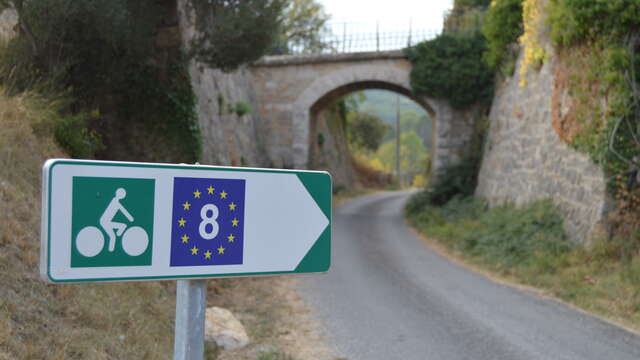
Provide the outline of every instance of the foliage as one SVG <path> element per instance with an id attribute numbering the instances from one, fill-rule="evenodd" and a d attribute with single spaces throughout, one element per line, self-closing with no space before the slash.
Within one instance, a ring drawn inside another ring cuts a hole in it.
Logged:
<path id="1" fill-rule="evenodd" d="M 491 1 L 492 0 L 454 0 L 454 4 L 453 8 L 468 7 L 486 7 L 490 5 Z"/>
<path id="2" fill-rule="evenodd" d="M 455 197 L 465 197 L 472 196 L 477 185 L 477 179 L 480 166 L 480 154 L 473 154 L 466 157 L 458 164 L 443 169 L 430 189 L 427 189 L 424 195 L 419 198 L 423 203 L 415 203 L 411 206 L 418 208 L 423 207 L 428 205 L 437 206 L 443 205 Z"/>
<path id="3" fill-rule="evenodd" d="M 568 252 L 572 247 L 563 231 L 561 218 L 551 201 L 538 201 L 521 208 L 510 205 L 499 206 L 488 210 L 483 202 L 469 197 L 455 197 L 443 206 L 438 208 L 431 207 L 420 213 L 409 213 L 411 219 L 433 236 L 446 238 L 454 243 L 454 247 L 470 256 L 499 267 L 510 267 L 539 261 L 538 257 L 555 256 Z"/>
<path id="4" fill-rule="evenodd" d="M 324 10 L 323 5 L 315 0 L 289 0 L 284 12 L 282 22 L 277 39 L 270 51 L 271 54 L 290 54 L 294 50 L 301 53 L 310 53 L 319 52 L 329 48 L 329 45 L 323 41 L 323 36 L 330 31 L 327 26 L 327 22 L 330 17 Z"/>
<path id="5" fill-rule="evenodd" d="M 242 116 L 252 111 L 250 104 L 244 101 L 237 101 L 235 105 L 234 111 L 236 115 L 241 117 Z"/>
<path id="6" fill-rule="evenodd" d="M 89 116 L 85 113 L 60 115 L 55 125 L 54 136 L 57 143 L 71 156 L 75 158 L 93 158 L 97 152 L 103 149 L 101 138 L 95 131 L 88 128 L 87 124 L 89 120 Z"/>
<path id="7" fill-rule="evenodd" d="M 401 133 L 400 142 L 400 160 L 401 182 L 405 184 L 410 184 L 416 175 L 429 175 L 430 165 L 431 158 L 427 150 L 424 146 L 422 139 L 413 131 L 405 131 Z M 396 169 L 396 139 L 385 142 L 379 149 L 376 154 L 376 159 L 380 161 L 385 171 L 392 172 Z"/>
<path id="8" fill-rule="evenodd" d="M 367 154 L 360 152 L 356 152 L 351 155 L 353 168 L 358 180 L 359 184 L 366 188 L 383 188 L 391 186 L 394 183 L 392 175 L 386 171 L 384 167 L 377 158 L 371 156 L 371 154 Z"/>
<path id="9" fill-rule="evenodd" d="M 365 113 L 355 112 L 350 112 L 347 116 L 347 132 L 349 144 L 367 151 L 376 151 L 381 144 L 384 137 L 389 130 L 390 126 L 380 119 L 379 117 Z"/>
<path id="10" fill-rule="evenodd" d="M 592 40 L 610 35 L 616 38 L 621 38 L 632 32 L 638 32 L 640 25 L 640 3 L 635 0 L 556 0 L 551 0 L 549 9 L 552 39 L 559 45 L 569 46 L 584 40 Z"/>
<path id="11" fill-rule="evenodd" d="M 410 76 L 412 89 L 417 94 L 446 99 L 456 108 L 465 108 L 477 103 L 490 101 L 493 91 L 493 73 L 482 60 L 482 55 L 486 50 L 486 43 L 483 36 L 479 34 L 467 36 L 443 34 L 434 39 L 422 42 L 411 48 L 407 49 L 408 56 L 413 65 Z"/>
<path id="12" fill-rule="evenodd" d="M 486 9 L 491 0 L 454 0 L 452 9 L 445 15 L 443 26 L 443 31 L 447 33 L 450 32 L 454 32 L 458 33 L 465 32 L 469 33 L 478 31 L 481 27 L 486 14 Z"/>
<path id="13" fill-rule="evenodd" d="M 545 1 L 541 0 L 524 0 L 523 5 L 523 17 L 524 31 L 521 37 L 518 39 L 523 48 L 524 54 L 523 60 L 520 67 L 520 86 L 523 87 L 526 85 L 526 75 L 531 68 L 540 68 L 548 55 L 541 43 L 540 36 L 545 25 L 543 19 Z"/>
<path id="14" fill-rule="evenodd" d="M 236 0 L 213 0 L 207 1 L 189 0 L 195 15 L 195 24 L 197 33 L 190 45 L 190 52 L 196 59 L 213 67 L 228 71 L 233 70 L 242 64 L 256 60 L 268 51 L 276 37 L 281 25 L 281 14 L 285 5 L 285 0 L 256 0 L 252 1 Z"/>
<path id="15" fill-rule="evenodd" d="M 196 161 L 199 155 L 199 137 L 195 116 L 195 99 L 185 66 L 186 60 L 176 48 L 164 60 L 156 56 L 155 34 L 166 9 L 155 0 L 117 1 L 97 0 L 77 1 L 67 0 L 11 1 L 18 10 L 21 28 L 27 28 L 29 35 L 16 38 L 10 42 L 0 63 L 0 81 L 10 86 L 13 93 L 34 89 L 43 93 L 66 93 L 71 100 L 62 111 L 66 119 L 63 127 L 56 132 L 56 137 L 75 156 L 86 156 L 95 150 L 90 136 L 100 134 L 106 146 L 97 156 L 115 159 L 170 161 L 176 158 L 182 161 Z M 89 118 L 83 114 L 96 110 L 97 116 Z M 81 146 L 88 146 L 87 151 L 81 151 Z"/>
<path id="16" fill-rule="evenodd" d="M 115 149 L 108 156 L 124 160 L 164 161 L 193 163 L 199 160 L 201 153 L 201 139 L 195 110 L 196 98 L 191 86 L 190 77 L 183 59 L 177 58 L 170 61 L 165 78 L 159 77 L 155 68 L 142 64 L 132 66 L 127 73 L 127 80 L 118 85 L 113 91 L 128 100 L 117 108 L 116 117 L 109 120 L 111 128 L 105 132 L 106 141 Z"/>
<path id="17" fill-rule="evenodd" d="M 609 180 L 609 192 L 619 200 L 613 215 L 617 228 L 640 227 L 640 219 L 632 215 L 640 212 L 640 204 L 627 201 L 638 187 L 636 179 L 640 163 L 640 78 L 638 74 L 640 70 L 640 5 L 636 1 L 622 0 L 607 1 L 553 0 L 548 7 L 552 38 L 561 58 L 569 70 L 568 79 L 566 86 L 574 99 L 574 106 L 571 114 L 575 130 L 566 140 L 575 148 L 590 155 L 593 160 L 601 166 Z M 634 237 L 626 231 L 625 238 Z M 594 102 L 594 98 L 607 100 Z M 632 186 L 620 186 L 627 183 Z"/>
<path id="18" fill-rule="evenodd" d="M 523 0 L 493 0 L 488 10 L 483 27 L 483 33 L 487 40 L 487 50 L 483 57 L 490 67 L 497 68 L 501 65 L 509 66 L 513 67 L 517 55 L 517 51 L 513 46 L 517 41 L 523 32 L 522 17 L 522 4 Z"/>
<path id="19" fill-rule="evenodd" d="M 121 70 L 132 62 L 150 56 L 154 45 L 152 36 L 160 19 L 160 10 L 153 0 L 124 1 L 91 0 L 79 2 L 70 0 L 25 1 L 19 12 L 19 23 L 28 24 L 33 37 L 33 43 L 30 47 L 31 52 L 22 54 L 21 62 L 40 71 L 42 76 L 55 79 L 62 90 L 72 86 L 74 96 L 97 96 L 98 88 L 96 82 L 109 84 L 120 81 L 122 77 Z M 20 37 L 14 42 L 30 42 L 29 37 Z"/>

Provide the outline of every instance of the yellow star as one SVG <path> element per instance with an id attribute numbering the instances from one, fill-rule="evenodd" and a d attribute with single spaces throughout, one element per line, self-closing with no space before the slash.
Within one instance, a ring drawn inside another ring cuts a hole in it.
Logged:
<path id="1" fill-rule="evenodd" d="M 238 226 L 239 220 L 236 219 L 238 218 L 234 218 L 232 221 L 232 225 L 233 227 L 237 227 Z"/>
<path id="2" fill-rule="evenodd" d="M 225 248 L 221 247 L 220 247 L 216 250 L 218 250 L 218 254 L 224 254 Z"/>
<path id="3" fill-rule="evenodd" d="M 227 193 L 223 190 L 220 194 L 220 196 L 222 199 L 226 199 L 227 197 Z"/>
<path id="4" fill-rule="evenodd" d="M 213 193 L 215 189 L 210 185 L 207 189 L 208 193 L 209 194 L 213 194 Z"/>
<path id="5" fill-rule="evenodd" d="M 193 192 L 194 196 L 194 198 L 200 198 L 201 193 L 197 188 L 195 192 Z"/>
<path id="6" fill-rule="evenodd" d="M 229 204 L 229 208 L 232 212 L 233 211 L 236 209 L 236 204 L 232 202 L 232 203 Z"/>
<path id="7" fill-rule="evenodd" d="M 180 227 L 184 227 L 186 223 L 186 220 L 184 218 L 180 218 L 178 221 Z"/>
<path id="8" fill-rule="evenodd" d="M 204 253 L 205 259 L 210 259 L 211 257 L 211 252 L 208 250 Z"/>
<path id="9" fill-rule="evenodd" d="M 192 255 L 197 255 L 199 249 L 198 248 L 194 246 L 195 247 L 191 248 L 191 251 Z"/>
<path id="10" fill-rule="evenodd" d="M 188 243 L 189 239 L 189 235 L 188 237 L 185 233 L 181 238 L 182 239 L 182 243 Z"/>
<path id="11" fill-rule="evenodd" d="M 229 242 L 234 242 L 235 238 L 236 237 L 232 234 L 230 234 L 227 238 Z"/>
<path id="12" fill-rule="evenodd" d="M 189 210 L 191 205 L 187 200 L 183 205 L 182 203 L 182 205 L 184 209 L 185 210 Z"/>

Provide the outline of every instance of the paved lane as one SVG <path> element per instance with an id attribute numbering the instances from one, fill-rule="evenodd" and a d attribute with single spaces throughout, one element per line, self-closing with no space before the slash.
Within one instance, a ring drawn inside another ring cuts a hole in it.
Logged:
<path id="1" fill-rule="evenodd" d="M 496 283 L 448 261 L 425 246 L 404 223 L 401 210 L 410 192 L 394 192 L 377 194 L 353 200 L 338 208 L 334 215 L 333 266 L 327 275 L 306 277 L 301 283 L 301 295 L 315 310 L 326 328 L 330 342 L 337 348 L 337 354 L 350 360 L 399 359 L 464 359 L 483 360 L 512 359 L 613 360 L 640 360 L 640 337 L 551 300 Z"/>

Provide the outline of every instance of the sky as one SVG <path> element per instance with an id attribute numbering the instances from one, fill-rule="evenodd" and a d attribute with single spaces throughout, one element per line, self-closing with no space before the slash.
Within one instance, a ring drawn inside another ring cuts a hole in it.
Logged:
<path id="1" fill-rule="evenodd" d="M 316 0 L 324 6 L 325 12 L 331 16 L 328 26 L 330 35 L 330 40 L 325 39 L 333 48 L 343 52 L 352 52 L 400 49 L 412 44 L 425 40 L 431 39 L 441 32 L 444 13 L 452 7 L 453 0 Z"/>
<path id="2" fill-rule="evenodd" d="M 452 7 L 453 0 L 340 0 L 318 0 L 318 2 L 323 4 L 327 13 L 331 15 L 330 22 L 366 22 L 375 24 L 376 21 L 393 26 L 408 26 L 410 19 L 413 27 L 434 30 L 439 32 L 441 30 L 443 17 L 444 12 Z"/>

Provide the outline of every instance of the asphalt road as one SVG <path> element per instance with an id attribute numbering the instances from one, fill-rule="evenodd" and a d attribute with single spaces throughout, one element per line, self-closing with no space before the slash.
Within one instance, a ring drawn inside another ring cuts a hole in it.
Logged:
<path id="1" fill-rule="evenodd" d="M 426 247 L 405 224 L 400 210 L 408 197 L 408 191 L 377 194 L 353 200 L 336 209 L 334 216 L 333 245 L 333 264 L 328 274 L 308 276 L 301 283 L 301 293 L 323 324 L 330 344 L 336 348 L 337 354 L 350 360 L 401 359 L 500 359 L 625 360 L 640 360 L 640 337 L 555 301 L 535 295 L 531 292 L 499 284 L 449 261 Z"/>

